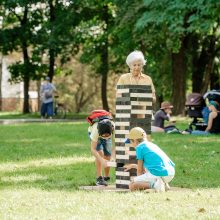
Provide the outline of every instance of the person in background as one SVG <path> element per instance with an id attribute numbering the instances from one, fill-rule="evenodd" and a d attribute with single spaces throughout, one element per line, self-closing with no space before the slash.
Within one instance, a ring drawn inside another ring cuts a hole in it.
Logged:
<path id="1" fill-rule="evenodd" d="M 53 115 L 53 95 L 56 90 L 55 86 L 50 82 L 50 77 L 47 76 L 45 79 L 45 80 L 41 86 L 40 92 L 41 100 L 41 118 L 48 118 L 52 119 Z"/>
<path id="2" fill-rule="evenodd" d="M 155 189 L 156 192 L 163 192 L 171 187 L 167 184 L 174 178 L 175 172 L 175 165 L 167 155 L 155 144 L 147 140 L 147 135 L 143 129 L 139 127 L 135 127 L 130 130 L 128 137 L 131 143 L 132 147 L 134 147 L 136 151 L 137 164 L 128 164 L 124 165 L 125 171 L 127 171 L 133 168 L 137 170 L 137 177 L 134 177 L 134 180 L 130 183 L 129 188 L 132 191 L 136 190 L 151 189 Z"/>
<path id="3" fill-rule="evenodd" d="M 210 111 L 208 119 L 208 124 L 206 129 L 204 130 L 206 131 L 197 130 L 191 131 L 191 134 L 194 135 L 203 135 L 216 134 L 220 134 L 220 120 L 219 103 L 216 101 L 210 101 L 208 105 L 209 111 Z"/>
<path id="4" fill-rule="evenodd" d="M 172 121 L 169 125 L 165 126 L 165 121 L 170 121 L 171 116 L 172 112 L 173 105 L 169 104 L 171 103 L 167 101 L 165 101 L 161 103 L 161 108 L 155 114 L 153 123 L 151 128 L 152 132 L 167 132 L 172 130 L 175 129 L 174 121 Z"/>
<path id="5" fill-rule="evenodd" d="M 140 51 L 132 51 L 127 57 L 126 62 L 129 68 L 130 68 L 130 72 L 125 74 L 121 75 L 118 81 L 117 85 L 149 85 L 151 86 L 152 92 L 153 102 L 157 101 L 156 100 L 155 90 L 154 85 L 152 81 L 151 77 L 143 73 L 143 68 L 146 63 L 146 61 L 142 52 Z"/>
<path id="6" fill-rule="evenodd" d="M 121 75 L 117 83 L 117 87 L 119 85 L 141 85 L 150 86 L 151 88 L 152 96 L 152 100 L 148 100 L 148 106 L 152 107 L 156 100 L 155 88 L 152 80 L 150 76 L 143 73 L 143 68 L 147 61 L 146 61 L 142 52 L 140 51 L 135 50 L 128 55 L 126 59 L 126 63 L 128 66 L 130 70 L 130 72 Z M 141 110 L 145 110 L 147 108 L 141 104 L 140 104 L 141 105 L 136 107 Z M 138 113 L 137 118 L 145 118 L 145 114 L 139 114 Z M 121 95 L 117 90 L 116 93 L 116 97 L 121 97 Z M 148 137 L 149 141 L 151 139 L 151 135 L 149 134 L 148 133 Z M 153 116 L 153 111 L 151 111 L 151 115 Z M 150 131 L 150 126 L 149 129 Z"/>

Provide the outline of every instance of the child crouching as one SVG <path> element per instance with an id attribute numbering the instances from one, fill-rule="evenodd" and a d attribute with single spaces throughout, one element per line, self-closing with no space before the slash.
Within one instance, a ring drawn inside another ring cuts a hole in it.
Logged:
<path id="1" fill-rule="evenodd" d="M 124 165 L 126 171 L 127 171 L 133 168 L 137 169 L 137 177 L 130 183 L 129 187 L 131 191 L 137 190 L 150 189 L 155 189 L 156 192 L 163 192 L 169 189 L 168 183 L 174 178 L 175 172 L 175 165 L 167 155 L 155 144 L 151 142 L 147 141 L 147 136 L 144 130 L 140 127 L 136 127 L 131 129 L 128 136 L 130 140 L 132 147 L 134 147 L 136 151 L 137 164 L 128 164 Z"/>

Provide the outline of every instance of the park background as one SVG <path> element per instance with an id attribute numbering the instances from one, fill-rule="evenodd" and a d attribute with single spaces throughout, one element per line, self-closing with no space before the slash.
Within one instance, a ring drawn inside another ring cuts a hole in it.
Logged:
<path id="1" fill-rule="evenodd" d="M 208 90 L 219 89 L 219 73 L 220 33 L 219 29 L 220 11 L 220 2 L 215 0 L 175 0 L 171 1 L 135 0 L 124 1 L 62 0 L 22 0 L 8 1 L 0 0 L 0 87 L 0 109 L 4 110 L 5 102 L 12 103 L 13 111 L 21 111 L 24 118 L 32 110 L 30 106 L 32 90 L 37 92 L 42 79 L 48 74 L 59 90 L 61 101 L 66 104 L 70 112 L 79 113 L 87 113 L 96 107 L 100 107 L 114 111 L 115 93 L 114 89 L 119 75 L 129 71 L 125 63 L 126 56 L 133 50 L 142 50 L 148 61 L 144 72 L 151 76 L 155 85 L 158 99 L 157 107 L 162 100 L 171 100 L 174 106 L 174 115 L 184 114 L 186 94 L 197 91 L 202 94 Z M 176 165 L 176 175 L 170 187 L 177 187 L 178 191 L 170 191 L 161 194 L 142 192 L 127 193 L 109 192 L 90 192 L 79 190 L 80 186 L 95 184 L 95 168 L 94 159 L 90 152 L 89 141 L 87 134 L 88 123 L 84 120 L 67 122 L 45 121 L 34 123 L 17 123 L 7 124 L 10 120 L 1 120 L 8 122 L 0 127 L 0 219 L 107 219 L 219 219 L 220 214 L 219 153 L 220 140 L 218 135 L 200 137 L 176 134 L 152 134 L 152 141 L 160 146 L 172 159 Z M 4 97 L 2 85 L 6 73 L 10 83 L 4 90 L 9 90 L 16 85 L 23 94 L 17 94 L 13 97 Z M 182 130 L 188 127 L 190 118 L 177 117 L 177 127 Z M 111 184 L 114 184 L 115 172 L 111 169 Z M 4 112 L 0 112 L 0 116 L 4 119 Z"/>
<path id="2" fill-rule="evenodd" d="M 71 112 L 87 112 L 95 108 L 101 107 L 107 110 L 114 111 L 115 93 L 114 89 L 119 76 L 129 71 L 125 63 L 126 56 L 133 50 L 141 50 L 147 59 L 147 63 L 144 72 L 151 76 L 155 85 L 158 103 L 157 101 L 156 109 L 162 100 L 171 100 L 174 106 L 174 114 L 184 114 L 185 110 L 184 106 L 187 94 L 193 92 L 204 94 L 207 90 L 219 89 L 220 85 L 219 78 L 220 32 L 219 28 L 220 10 L 220 1 L 212 0 L 207 1 L 197 0 L 152 1 L 148 0 L 142 1 L 105 1 L 89 0 L 85 1 L 57 0 L 39 1 L 35 0 L 29 1 L 24 0 L 8 1 L 0 1 L 0 57 L 0 88 L 0 110 L 7 110 L 8 103 L 17 110 L 27 113 L 39 110 L 39 92 L 40 82 L 47 74 L 56 85 L 60 96 L 60 102 L 65 103 L 67 108 Z M 19 83 L 19 90 L 23 94 L 3 95 L 12 87 L 3 85 L 3 78 L 12 83 Z"/>

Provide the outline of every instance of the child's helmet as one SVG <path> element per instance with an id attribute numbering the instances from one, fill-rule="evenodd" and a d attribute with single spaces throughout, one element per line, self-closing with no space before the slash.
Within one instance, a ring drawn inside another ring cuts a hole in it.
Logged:
<path id="1" fill-rule="evenodd" d="M 108 134 L 112 134 L 113 132 L 113 126 L 110 120 L 108 119 L 105 119 L 101 120 L 99 123 L 98 121 L 98 125 L 97 127 L 99 135 L 102 136 L 102 135 L 107 133 Z"/>

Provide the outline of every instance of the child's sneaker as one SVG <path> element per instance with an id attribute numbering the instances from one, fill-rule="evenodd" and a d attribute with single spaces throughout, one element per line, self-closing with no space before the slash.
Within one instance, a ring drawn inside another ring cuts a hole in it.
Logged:
<path id="1" fill-rule="evenodd" d="M 158 192 L 165 192 L 165 185 L 162 179 L 160 178 L 158 178 L 155 183 L 154 186 L 155 191 Z"/>
<path id="2" fill-rule="evenodd" d="M 102 176 L 101 176 L 97 178 L 96 185 L 99 186 L 107 186 L 108 184 L 107 183 Z"/>
<path id="3" fill-rule="evenodd" d="M 106 181 L 110 181 L 110 177 L 104 177 L 105 182 Z"/>

